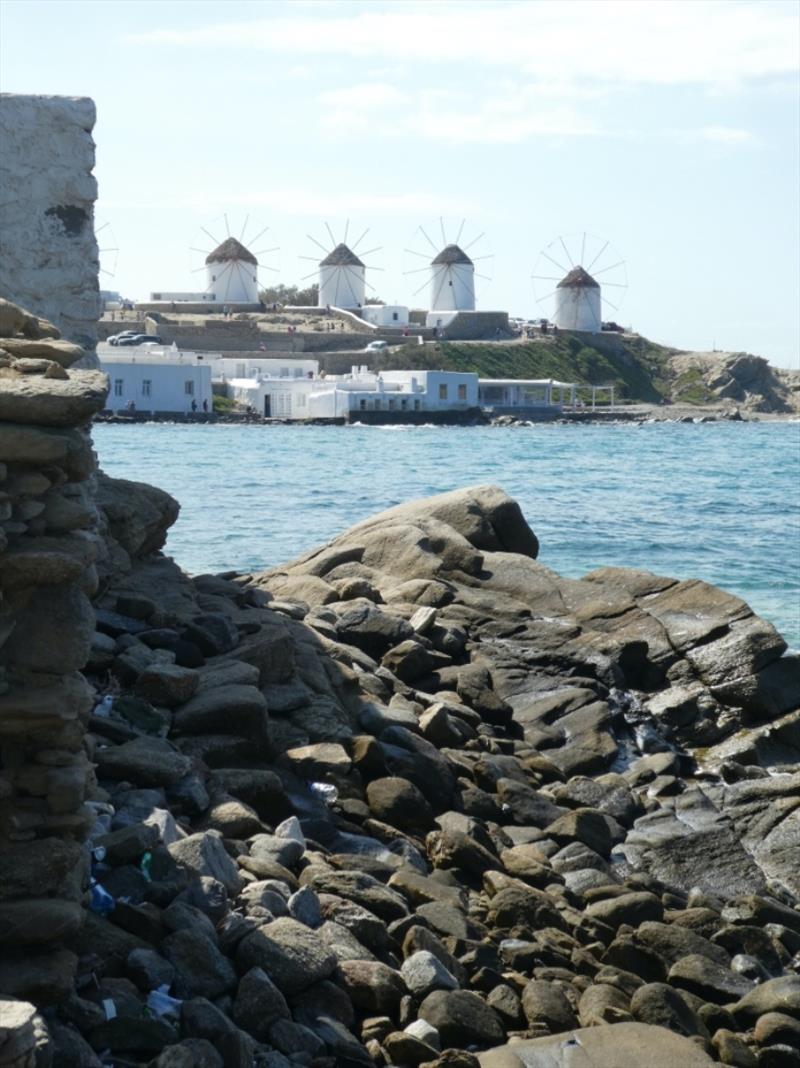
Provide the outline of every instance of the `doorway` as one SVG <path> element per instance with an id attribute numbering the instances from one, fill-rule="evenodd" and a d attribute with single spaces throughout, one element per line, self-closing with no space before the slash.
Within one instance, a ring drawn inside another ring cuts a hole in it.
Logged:
<path id="1" fill-rule="evenodd" d="M 268 418 L 271 417 L 271 395 L 267 393 L 264 397 L 264 417 Z"/>

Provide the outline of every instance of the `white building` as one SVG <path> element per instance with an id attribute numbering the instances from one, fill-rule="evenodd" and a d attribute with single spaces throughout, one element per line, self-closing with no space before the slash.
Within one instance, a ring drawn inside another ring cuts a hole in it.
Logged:
<path id="1" fill-rule="evenodd" d="M 212 370 L 212 376 L 215 380 L 228 381 L 234 379 L 274 378 L 279 379 L 316 377 L 319 372 L 319 361 L 312 359 L 292 359 L 233 356 L 224 357 L 219 354 L 207 354 L 206 358 L 210 363 Z"/>
<path id="2" fill-rule="evenodd" d="M 388 413 L 457 411 L 476 407 L 478 403 L 478 376 L 471 373 L 432 371 L 385 371 L 377 374 L 363 367 L 352 367 L 349 375 L 318 377 L 233 379 L 228 384 L 231 395 L 241 404 L 249 405 L 258 413 L 267 417 L 296 420 L 313 419 L 358 419 L 358 412 L 384 412 Z"/>
<path id="3" fill-rule="evenodd" d="M 430 266 L 430 308 L 432 313 L 438 311 L 473 311 L 475 306 L 474 263 L 457 244 L 448 244 L 432 260 Z"/>
<path id="4" fill-rule="evenodd" d="M 577 384 L 561 382 L 556 380 L 486 379 L 479 379 L 478 393 L 480 406 L 498 411 L 556 407 L 560 409 L 566 402 L 574 407 Z"/>
<path id="5" fill-rule="evenodd" d="M 362 319 L 378 327 L 403 327 L 409 325 L 409 310 L 407 306 L 389 305 L 365 305 L 362 310 Z"/>
<path id="6" fill-rule="evenodd" d="M 318 307 L 333 307 L 348 309 L 362 308 L 365 303 L 365 265 L 344 243 L 340 243 L 319 263 L 319 282 Z"/>
<path id="7" fill-rule="evenodd" d="M 98 354 L 101 368 L 109 377 L 111 385 L 106 409 L 118 412 L 131 411 L 131 404 L 136 412 L 170 414 L 212 411 L 212 365 L 201 355 L 194 353 L 182 353 L 175 349 L 149 348 L 125 351 L 99 349 Z"/>
<path id="8" fill-rule="evenodd" d="M 599 285 L 582 266 L 576 266 L 557 284 L 555 295 L 554 322 L 560 329 L 595 333 L 601 331 L 601 290 Z"/>
<path id="9" fill-rule="evenodd" d="M 217 302 L 237 304 L 257 304 L 259 300 L 257 271 L 258 263 L 256 257 L 235 238 L 229 237 L 206 257 L 206 274 L 207 290 Z"/>

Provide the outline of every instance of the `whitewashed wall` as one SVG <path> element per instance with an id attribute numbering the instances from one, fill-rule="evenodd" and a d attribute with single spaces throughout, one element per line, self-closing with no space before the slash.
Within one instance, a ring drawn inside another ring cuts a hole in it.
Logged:
<path id="1" fill-rule="evenodd" d="M 323 307 L 329 306 L 347 309 L 352 309 L 365 304 L 365 267 L 330 265 L 320 267 L 319 276 L 319 285 L 318 306 Z"/>
<path id="2" fill-rule="evenodd" d="M 560 329 L 590 332 L 601 332 L 601 288 L 585 286 L 575 287 L 566 286 L 556 289 L 554 322 Z"/>
<path id="3" fill-rule="evenodd" d="M 454 263 L 445 265 L 431 264 L 431 270 L 429 304 L 430 310 L 475 310 L 474 267 L 470 264 Z"/>
<path id="4" fill-rule="evenodd" d="M 203 411 L 203 401 L 212 409 L 211 369 L 209 365 L 177 362 L 167 363 L 150 363 L 132 360 L 128 362 L 112 360 L 102 363 L 102 369 L 109 375 L 110 387 L 107 408 L 114 411 L 125 411 L 131 400 L 138 412 L 191 413 L 191 401 L 195 400 L 198 413 Z"/>
<path id="5" fill-rule="evenodd" d="M 257 274 L 257 266 L 242 260 L 214 262 L 206 265 L 206 276 L 207 292 L 214 295 L 216 303 L 257 304 L 259 300 Z"/>
<path id="6" fill-rule="evenodd" d="M 100 310 L 97 245 L 94 233 L 94 205 L 98 189 L 92 171 L 96 160 L 92 132 L 95 121 L 95 104 L 88 98 L 0 94 L 0 295 L 53 322 L 65 337 L 93 351 L 96 340 L 96 323 Z M 96 367 L 93 356 L 84 362 Z"/>

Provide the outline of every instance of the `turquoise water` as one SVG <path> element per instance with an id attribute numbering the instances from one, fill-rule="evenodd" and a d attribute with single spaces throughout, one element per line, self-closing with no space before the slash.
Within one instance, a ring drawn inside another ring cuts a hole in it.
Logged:
<path id="1" fill-rule="evenodd" d="M 517 498 L 541 542 L 540 561 L 562 574 L 575 577 L 604 564 L 631 566 L 682 578 L 699 577 L 738 594 L 780 629 L 792 647 L 800 648 L 800 423 L 775 422 L 743 424 L 673 424 L 598 426 L 541 425 L 521 428 L 396 428 L 272 426 L 98 425 L 93 432 L 103 468 L 111 475 L 154 483 L 178 497 L 182 516 L 170 534 L 167 549 L 189 573 L 260 569 L 286 561 L 372 514 L 400 502 L 475 483 L 496 482 Z"/>

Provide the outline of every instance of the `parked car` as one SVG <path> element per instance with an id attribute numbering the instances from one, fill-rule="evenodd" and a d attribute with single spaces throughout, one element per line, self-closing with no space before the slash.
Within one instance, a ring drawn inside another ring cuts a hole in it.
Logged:
<path id="1" fill-rule="evenodd" d="M 107 340 L 111 346 L 116 346 L 121 339 L 132 337 L 137 335 L 138 332 L 133 330 L 127 330 L 111 336 Z"/>
<path id="2" fill-rule="evenodd" d="M 132 347 L 150 344 L 157 345 L 162 345 L 162 340 L 159 336 L 143 334 L 135 334 L 131 336 L 124 337 L 117 341 L 117 347 Z"/>
<path id="3" fill-rule="evenodd" d="M 366 352 L 378 352 L 387 349 L 388 345 L 387 341 L 383 340 L 377 340 L 367 344 L 364 350 Z"/>

